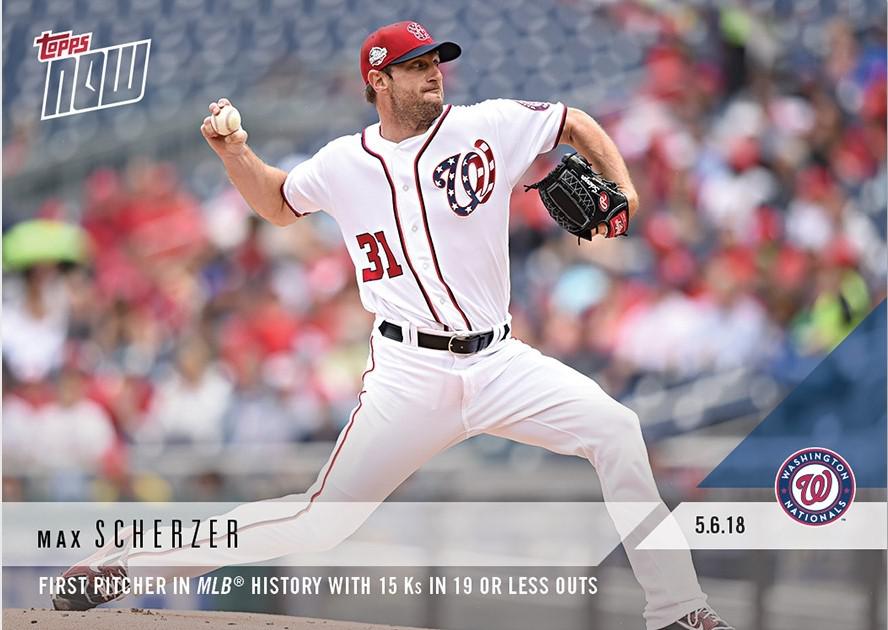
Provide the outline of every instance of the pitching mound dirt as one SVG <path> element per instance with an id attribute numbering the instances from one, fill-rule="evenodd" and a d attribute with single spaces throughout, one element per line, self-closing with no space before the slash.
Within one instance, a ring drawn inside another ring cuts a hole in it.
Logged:
<path id="1" fill-rule="evenodd" d="M 147 610 L 134 609 L 106 609 L 83 612 L 68 612 L 40 609 L 3 609 L 3 630 L 119 630 L 123 628 L 134 630 L 152 629 L 157 630 L 231 630 L 235 629 L 258 630 L 411 630 L 407 628 L 349 622 L 249 613 Z"/>

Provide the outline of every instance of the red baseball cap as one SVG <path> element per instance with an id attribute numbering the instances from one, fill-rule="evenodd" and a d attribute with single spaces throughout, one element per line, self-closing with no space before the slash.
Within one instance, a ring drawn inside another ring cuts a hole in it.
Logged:
<path id="1" fill-rule="evenodd" d="M 371 69 L 381 70 L 390 65 L 404 62 L 432 51 L 438 50 L 441 62 L 448 62 L 460 56 L 461 48 L 455 43 L 447 41 L 443 42 L 436 42 L 422 25 L 414 21 L 404 21 L 382 27 L 369 35 L 361 46 L 361 70 L 363 81 L 367 83 L 367 76 Z"/>

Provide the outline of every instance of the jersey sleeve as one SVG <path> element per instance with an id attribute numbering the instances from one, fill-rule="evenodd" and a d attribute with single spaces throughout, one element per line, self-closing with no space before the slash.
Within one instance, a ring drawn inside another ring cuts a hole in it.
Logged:
<path id="1" fill-rule="evenodd" d="M 538 156 L 554 149 L 557 145 L 566 121 L 567 106 L 561 103 L 532 102 L 502 99 L 488 101 L 505 158 L 505 165 L 510 186 L 514 185 Z"/>
<path id="2" fill-rule="evenodd" d="M 324 173 L 324 166 L 326 162 L 325 147 L 313 156 L 299 163 L 290 170 L 282 186 L 282 195 L 287 204 L 297 217 L 303 216 L 321 210 L 330 210 L 332 206 L 332 201 L 328 192 L 329 186 L 324 184 L 327 180 Z"/>

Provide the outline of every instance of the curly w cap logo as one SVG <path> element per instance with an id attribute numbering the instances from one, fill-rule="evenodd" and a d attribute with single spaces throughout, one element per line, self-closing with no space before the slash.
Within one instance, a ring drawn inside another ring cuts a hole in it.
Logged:
<path id="1" fill-rule="evenodd" d="M 838 519 L 851 507 L 856 491 L 856 484 L 853 472 L 850 466 L 840 455 L 828 449 L 816 447 L 798 451 L 785 460 L 778 472 L 775 485 L 776 498 L 788 515 L 795 520 L 806 525 L 818 526 L 831 523 Z"/>
<path id="2" fill-rule="evenodd" d="M 47 65 L 41 120 L 45 120 L 135 103 L 143 98 L 145 91 L 151 39 L 147 39 L 91 50 L 92 32 L 74 36 L 71 31 L 59 33 L 45 31 L 34 39 L 34 46 L 38 48 L 38 60 Z"/>
<path id="3" fill-rule="evenodd" d="M 415 22 L 411 22 L 407 27 L 407 30 L 416 37 L 416 39 L 420 41 L 424 41 L 430 38 L 430 36 L 423 26 Z"/>

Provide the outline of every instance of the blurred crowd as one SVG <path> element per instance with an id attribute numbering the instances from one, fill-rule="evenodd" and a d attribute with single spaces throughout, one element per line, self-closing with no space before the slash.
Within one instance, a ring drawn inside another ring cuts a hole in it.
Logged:
<path id="1" fill-rule="evenodd" d="M 780 49 L 775 25 L 751 11 L 729 10 L 698 13 L 684 6 L 658 12 L 631 3 L 613 8 L 612 17 L 622 28 L 657 40 L 646 52 L 643 82 L 630 101 L 599 118 L 621 148 L 643 203 L 630 241 L 576 249 L 568 238 L 559 239 L 533 196 L 516 194 L 513 209 L 513 243 L 516 259 L 513 311 L 534 331 L 532 341 L 591 370 L 604 369 L 616 394 L 622 394 L 639 372 L 666 373 L 678 378 L 739 366 L 762 368 L 790 381 L 810 360 L 833 349 L 885 295 L 886 259 L 886 53 L 884 24 L 857 31 L 839 17 L 818 25 L 825 58 L 793 58 L 793 51 Z M 551 166 L 541 160 L 527 178 L 536 179 Z"/>
<path id="2" fill-rule="evenodd" d="M 511 225 L 514 330 L 517 337 L 597 378 L 613 396 L 628 396 L 642 377 L 655 374 L 663 383 L 684 382 L 703 374 L 744 367 L 787 380 L 835 347 L 886 294 L 886 43 L 883 21 L 864 31 L 837 17 L 821 28 L 827 59 L 796 58 L 781 46 L 767 19 L 751 10 L 653 9 L 644 4 L 618 3 L 607 9 L 616 26 L 646 41 L 643 80 L 629 101 L 595 115 L 615 139 L 627 161 L 643 205 L 627 239 L 579 244 L 551 221 L 535 194 L 514 188 Z M 38 264 L 6 273 L 3 292 L 3 459 L 36 470 L 90 470 L 113 476 L 126 470 L 128 450 L 186 443 L 211 453 L 232 444 L 245 448 L 335 438 L 356 400 L 372 318 L 361 309 L 352 266 L 335 223 L 325 215 L 315 215 L 283 230 L 259 221 L 230 186 L 207 199 L 194 198 L 175 165 L 136 159 L 123 167 L 98 169 L 84 182 L 77 206 L 49 197 L 40 215 L 67 221 L 76 216 L 92 245 L 88 263 Z M 559 158 L 554 153 L 540 158 L 525 175 L 526 182 L 538 180 Z"/>

